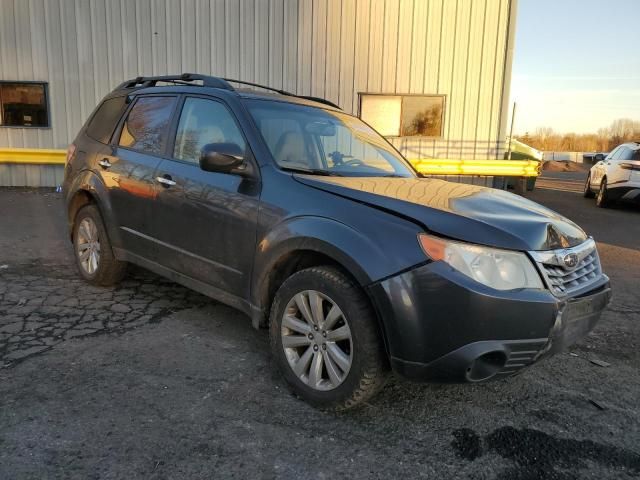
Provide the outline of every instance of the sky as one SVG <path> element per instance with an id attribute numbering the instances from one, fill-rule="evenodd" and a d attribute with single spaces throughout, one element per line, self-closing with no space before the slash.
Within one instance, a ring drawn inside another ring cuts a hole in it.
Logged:
<path id="1" fill-rule="evenodd" d="M 600 128 L 609 126 L 613 120 L 620 118 L 640 119 L 640 0 L 518 0 L 517 25 L 511 88 L 511 102 L 517 102 L 514 134 L 533 133 L 537 127 L 550 127 L 561 133 L 594 133 Z"/>

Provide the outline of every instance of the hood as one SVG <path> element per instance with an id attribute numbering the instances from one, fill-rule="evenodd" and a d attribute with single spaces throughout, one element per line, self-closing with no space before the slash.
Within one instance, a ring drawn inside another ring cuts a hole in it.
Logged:
<path id="1" fill-rule="evenodd" d="M 588 238 L 583 230 L 570 220 L 541 205 L 514 194 L 495 189 L 428 178 L 340 177 L 325 177 L 295 174 L 296 180 L 307 185 L 408 218 L 421 225 L 427 230 L 450 238 L 494 247 L 517 250 L 546 250 L 571 247 L 583 242 Z"/>

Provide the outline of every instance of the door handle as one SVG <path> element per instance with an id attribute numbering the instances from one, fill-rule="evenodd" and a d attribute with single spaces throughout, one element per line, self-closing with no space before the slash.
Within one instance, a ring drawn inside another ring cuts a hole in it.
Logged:
<path id="1" fill-rule="evenodd" d="M 105 169 L 110 168 L 112 165 L 107 158 L 104 158 L 98 162 L 99 165 Z"/>
<path id="2" fill-rule="evenodd" d="M 163 185 L 164 187 L 168 188 L 168 187 L 176 185 L 176 182 L 172 180 L 170 176 L 166 175 L 168 176 L 160 176 L 156 177 L 156 181 Z"/>

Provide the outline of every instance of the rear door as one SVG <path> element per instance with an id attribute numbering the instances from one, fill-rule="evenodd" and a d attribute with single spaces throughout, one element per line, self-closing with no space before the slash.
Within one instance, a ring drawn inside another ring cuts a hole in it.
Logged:
<path id="1" fill-rule="evenodd" d="M 149 237 L 151 229 L 150 215 L 156 195 L 154 175 L 165 151 L 170 123 L 177 104 L 177 96 L 167 95 L 158 96 L 150 95 L 135 99 L 115 135 L 110 154 L 101 155 L 98 159 L 103 180 L 109 191 L 115 221 L 118 226 L 123 248 L 131 253 L 147 258 L 152 258 L 155 244 Z"/>
<path id="2" fill-rule="evenodd" d="M 622 167 L 630 170 L 629 182 L 630 181 L 640 185 L 640 147 L 632 151 L 631 159 L 625 163 Z"/>
<path id="3" fill-rule="evenodd" d="M 596 164 L 591 179 L 591 184 L 593 188 L 598 189 L 600 186 L 602 179 L 606 173 L 607 169 L 607 166 L 611 164 L 612 160 L 616 158 L 620 151 L 622 147 L 619 146 L 609 153 L 606 158 L 602 161 Z"/>
<path id="4" fill-rule="evenodd" d="M 622 152 L 612 164 L 609 168 L 609 185 L 614 185 L 617 183 L 632 181 L 636 182 L 640 181 L 640 151 L 625 145 Z"/>
<path id="5" fill-rule="evenodd" d="M 230 174 L 202 171 L 199 166 L 200 149 L 205 145 L 213 143 L 236 143 L 245 153 L 245 161 L 253 162 L 247 143 L 233 114 L 225 104 L 210 97 L 188 96 L 184 98 L 180 117 L 175 128 L 176 133 L 169 151 L 170 159 L 162 160 L 156 176 L 169 181 L 159 184 L 153 215 L 152 235 L 158 242 L 158 263 L 231 294 L 242 297 L 246 295 L 254 257 L 260 188 L 259 179 Z"/>

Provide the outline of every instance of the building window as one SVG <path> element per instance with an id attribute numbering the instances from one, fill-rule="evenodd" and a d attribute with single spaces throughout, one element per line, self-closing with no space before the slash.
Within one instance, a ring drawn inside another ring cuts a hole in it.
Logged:
<path id="1" fill-rule="evenodd" d="M 360 117 L 368 123 L 382 135 L 388 137 L 411 136 L 434 137 L 442 137 L 443 122 L 445 102 L 445 95 L 397 95 L 367 94 L 360 94 Z"/>
<path id="2" fill-rule="evenodd" d="M 49 121 L 47 91 L 47 84 L 35 82 L 14 82 L 4 81 L 0 83 L 0 126 L 31 127 L 49 127 Z"/>

